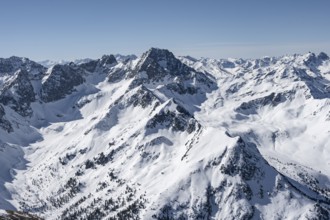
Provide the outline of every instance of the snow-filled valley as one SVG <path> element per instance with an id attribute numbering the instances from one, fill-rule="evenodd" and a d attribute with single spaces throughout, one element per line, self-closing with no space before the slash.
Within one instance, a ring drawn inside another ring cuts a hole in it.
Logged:
<path id="1" fill-rule="evenodd" d="M 26 58 L 12 57 L 0 60 L 0 215 L 10 217 L 10 210 L 24 212 L 45 219 L 254 219 L 330 219 L 330 59 L 324 52 L 317 55 L 312 53 L 255 59 L 197 59 L 190 57 L 176 57 L 168 50 L 152 48 L 139 57 L 106 55 L 97 60 L 87 59 L 69 63 L 65 62 L 60 63 L 44 62 L 44 66 Z"/>

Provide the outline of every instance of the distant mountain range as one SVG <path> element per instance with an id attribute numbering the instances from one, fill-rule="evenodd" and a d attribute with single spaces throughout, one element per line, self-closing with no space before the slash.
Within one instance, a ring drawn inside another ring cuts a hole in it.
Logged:
<path id="1" fill-rule="evenodd" d="M 140 56 L 105 55 L 98 59 L 85 59 L 72 62 L 63 61 L 57 62 L 45 61 L 37 63 L 26 58 L 14 57 L 0 59 L 0 218 L 15 219 L 23 216 L 32 219 L 206 219 L 330 219 L 330 59 L 325 53 L 269 57 L 258 59 L 197 59 L 190 57 L 177 57 L 168 50 L 152 48 Z"/>
<path id="2" fill-rule="evenodd" d="M 49 60 L 45 60 L 37 62 L 38 63 L 48 68 L 57 64 L 63 64 L 61 65 L 67 64 L 71 62 L 72 62 L 78 65 L 81 64 L 89 62 L 93 60 L 94 59 L 86 58 L 84 59 L 78 59 L 71 61 L 61 60 L 57 61 Z M 128 60 L 136 59 L 138 57 L 134 55 L 124 55 L 116 54 L 115 57 L 118 62 L 124 62 Z"/>

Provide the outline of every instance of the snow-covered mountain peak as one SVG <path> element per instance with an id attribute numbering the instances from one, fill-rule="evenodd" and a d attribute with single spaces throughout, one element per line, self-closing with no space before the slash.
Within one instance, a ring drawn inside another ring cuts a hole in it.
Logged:
<path id="1" fill-rule="evenodd" d="M 326 54 L 310 54 L 254 59 L 218 59 L 179 57 L 167 50 L 152 48 L 139 57 L 105 55 L 99 59 L 78 63 L 55 64 L 48 69 L 25 59 L 0 60 L 0 70 L 8 69 L 0 74 L 0 209 L 19 210 L 40 216 L 46 219 L 257 219 L 330 219 L 330 156 L 330 80 L 330 61 Z M 23 215 L 12 211 L 7 215 Z"/>
<path id="2" fill-rule="evenodd" d="M 197 86 L 198 83 L 206 84 L 206 86 L 210 87 L 212 83 L 211 77 L 199 72 L 183 63 L 177 58 L 168 50 L 152 48 L 144 53 L 134 67 L 131 74 L 129 74 L 129 77 L 135 77 L 135 79 L 132 83 L 133 86 L 139 85 L 142 83 L 154 84 L 157 88 L 157 85 L 168 85 L 172 87 L 186 87 L 188 83 L 193 86 Z M 187 93 L 181 89 L 179 89 L 183 91 L 178 91 L 176 92 Z"/>

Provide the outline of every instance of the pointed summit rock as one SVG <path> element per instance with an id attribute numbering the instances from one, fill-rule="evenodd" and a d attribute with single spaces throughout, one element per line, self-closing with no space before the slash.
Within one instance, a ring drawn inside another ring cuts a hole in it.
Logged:
<path id="1" fill-rule="evenodd" d="M 216 88 L 216 84 L 210 76 L 204 73 L 199 72 L 190 67 L 183 63 L 173 55 L 170 51 L 163 49 L 152 48 L 143 54 L 135 67 L 132 72 L 128 74 L 129 79 L 135 77 L 130 86 L 130 88 L 134 88 L 139 85 L 146 84 L 150 85 L 152 87 L 164 88 L 179 95 L 187 94 L 192 95 L 196 94 L 200 92 L 204 94 Z"/>
<path id="2" fill-rule="evenodd" d="M 190 75 L 191 72 L 194 72 L 194 70 L 184 64 L 173 55 L 169 50 L 163 49 L 152 48 L 145 52 L 142 56 L 136 67 L 135 72 L 145 72 L 149 79 L 158 80 L 162 78 L 167 75 L 174 76 L 178 76 L 180 77 Z"/>

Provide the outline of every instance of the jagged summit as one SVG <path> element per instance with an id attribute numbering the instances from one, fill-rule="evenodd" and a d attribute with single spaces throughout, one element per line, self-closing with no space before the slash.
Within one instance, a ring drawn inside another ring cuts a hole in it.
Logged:
<path id="1" fill-rule="evenodd" d="M 165 60 L 174 59 L 175 57 L 173 53 L 166 49 L 154 48 L 152 47 L 141 56 L 144 57 L 148 57 L 157 61 Z"/>
<path id="2" fill-rule="evenodd" d="M 132 71 L 128 76 L 130 78 L 134 78 L 129 88 L 134 88 L 137 86 L 144 84 L 156 88 L 166 94 L 170 92 L 180 95 L 191 95 L 204 94 L 216 88 L 216 85 L 211 76 L 207 74 L 199 72 L 183 63 L 177 58 L 170 51 L 163 49 L 152 48 L 143 54 Z"/>
<path id="3" fill-rule="evenodd" d="M 151 48 L 141 56 L 141 58 L 136 67 L 135 72 L 145 72 L 148 76 L 148 78 L 156 78 L 162 77 L 166 74 L 169 74 L 173 76 L 183 76 L 188 75 L 192 72 L 194 72 L 194 70 L 184 64 L 173 55 L 169 50 L 163 49 Z"/>

